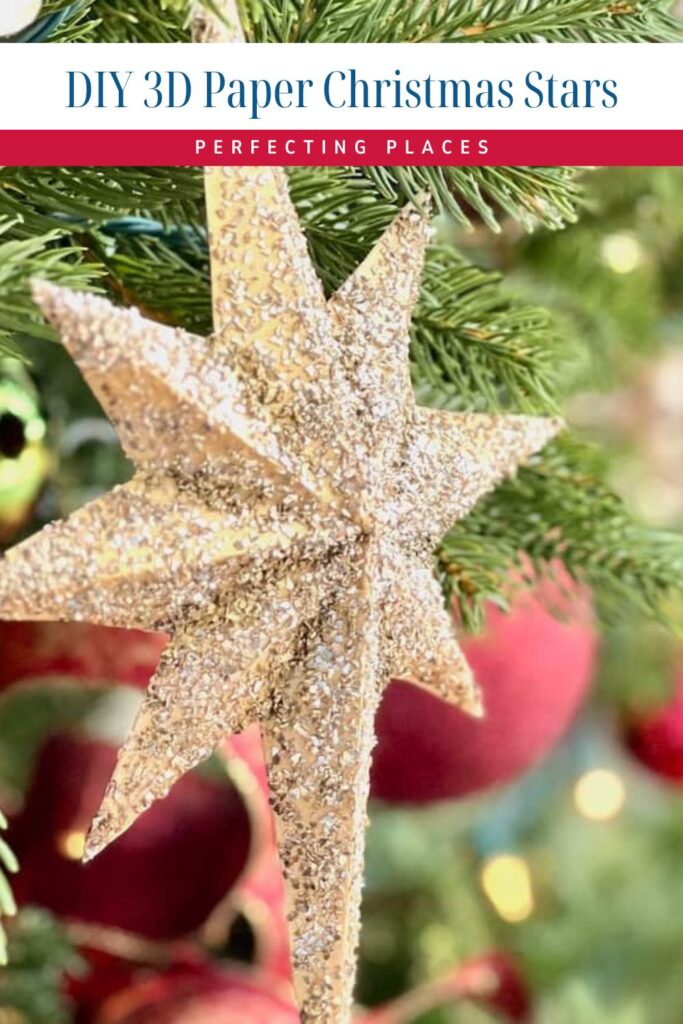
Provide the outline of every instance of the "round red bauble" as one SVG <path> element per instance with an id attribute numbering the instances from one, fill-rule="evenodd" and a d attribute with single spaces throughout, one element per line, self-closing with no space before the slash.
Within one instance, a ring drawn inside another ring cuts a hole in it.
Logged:
<path id="1" fill-rule="evenodd" d="M 639 762 L 663 779 L 679 785 L 683 785 L 683 673 L 677 684 L 673 700 L 665 706 L 647 714 L 633 718 L 627 726 L 626 733 L 627 746 Z"/>
<path id="2" fill-rule="evenodd" d="M 220 971 L 214 967 L 195 971 L 180 971 L 162 975 L 119 994 L 106 1002 L 96 1020 L 96 1024 L 299 1024 L 299 1015 L 291 1001 L 269 980 L 255 972 Z"/>
<path id="3" fill-rule="evenodd" d="M 23 867 L 14 886 L 19 902 L 40 904 L 63 918 L 116 929 L 153 940 L 177 939 L 199 927 L 232 887 L 245 868 L 250 854 L 251 830 L 248 810 L 235 788 L 192 772 L 178 782 L 168 797 L 154 804 L 126 833 L 93 861 L 83 866 L 79 859 L 82 839 L 99 804 L 115 762 L 116 750 L 110 745 L 64 734 L 48 740 L 39 757 L 23 810 L 12 822 L 9 837 Z"/>
<path id="4" fill-rule="evenodd" d="M 554 747 L 567 730 L 591 683 L 597 640 L 588 594 L 565 578 L 555 582 L 544 580 L 533 590 L 518 593 L 508 614 L 492 604 L 487 607 L 485 629 L 480 635 L 463 638 L 462 646 L 482 691 L 486 712 L 484 720 L 474 719 L 411 684 L 397 680 L 390 685 L 380 708 L 377 725 L 378 741 L 373 768 L 372 795 L 391 802 L 416 803 L 460 797 L 512 780 L 531 768 Z"/>
<path id="5" fill-rule="evenodd" d="M 82 623 L 24 622 L 0 622 L 0 691 L 16 684 L 56 677 L 76 678 L 81 683 L 123 683 L 138 687 L 145 687 L 156 669 L 160 655 L 169 640 L 166 635 L 106 627 Z"/>

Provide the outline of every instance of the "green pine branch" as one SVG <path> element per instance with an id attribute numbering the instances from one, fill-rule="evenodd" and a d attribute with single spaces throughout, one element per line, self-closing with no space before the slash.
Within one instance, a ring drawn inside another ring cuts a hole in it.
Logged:
<path id="1" fill-rule="evenodd" d="M 100 22 L 96 31 L 96 40 L 103 42 L 147 42 L 151 41 L 164 43 L 185 42 L 189 41 L 189 13 L 187 0 L 156 0 L 155 4 L 146 0 L 130 0 L 123 5 L 115 0 L 94 0 L 93 12 Z"/>
<path id="2" fill-rule="evenodd" d="M 400 0 L 240 0 L 248 37 L 259 42 L 516 42 L 618 42 L 677 41 L 681 39 L 681 22 L 671 14 L 669 0 L 483 0 L 415 0 L 409 5 Z M 158 0 L 153 5 L 144 0 L 129 0 L 124 6 L 115 0 L 46 0 L 39 20 L 29 37 L 57 41 L 130 41 L 173 42 L 189 40 L 189 0 Z"/>
<path id="3" fill-rule="evenodd" d="M 20 216 L 25 237 L 56 229 L 66 232 L 89 228 L 123 216 L 152 216 L 166 224 L 201 223 L 204 219 L 204 193 L 201 171 L 182 168 L 2 168 L 0 172 L 0 216 Z"/>
<path id="4" fill-rule="evenodd" d="M 203 226 L 180 229 L 168 225 L 171 218 L 196 226 L 204 217 L 202 177 L 194 172 L 154 170 L 12 170 L 0 176 L 0 216 L 13 217 L 11 233 L 24 247 L 15 249 L 19 267 L 29 248 L 56 260 L 50 278 L 78 287 L 91 286 L 103 275 L 114 299 L 143 306 L 148 315 L 206 334 L 211 328 L 208 254 Z M 485 402 L 488 407 L 555 408 L 550 380 L 562 352 L 554 325 L 544 312 L 506 297 L 497 275 L 481 271 L 464 261 L 452 246 L 431 252 L 413 335 L 414 377 L 423 402 L 454 407 Z M 367 253 L 401 206 L 402 197 L 387 198 L 362 174 L 335 169 L 297 169 L 290 175 L 292 195 L 308 235 L 312 257 L 329 294 L 338 287 Z M 35 311 L 28 297 L 27 277 L 39 274 L 40 260 L 26 263 L 21 281 L 16 276 L 17 261 L 6 258 L 6 272 L 16 278 L 4 310 L 0 298 L 0 330 L 24 330 L 35 321 Z M 22 312 L 19 321 L 9 308 Z"/>
<path id="5" fill-rule="evenodd" d="M 30 297 L 30 280 L 34 276 L 80 289 L 92 285 L 97 279 L 98 269 L 83 262 L 83 248 L 65 242 L 59 232 L 55 231 L 32 238 L 12 238 L 13 229 L 17 228 L 21 221 L 4 218 L 0 215 L 0 354 L 17 355 L 21 353 L 21 341 L 27 337 L 53 339 L 53 332 L 39 314 Z"/>
<path id="6" fill-rule="evenodd" d="M 533 42 L 537 41 L 564 42 L 610 42 L 675 41 L 681 38 L 681 23 L 669 13 L 671 4 L 661 0 L 530 0 L 416 0 L 408 5 L 402 0 L 242 0 L 243 9 L 253 37 L 259 41 L 308 42 Z"/>
<path id="7" fill-rule="evenodd" d="M 61 926 L 47 912 L 33 908 L 21 909 L 12 928 L 9 944 L 9 967 L 0 974 L 0 1019 L 4 1020 L 3 1012 L 7 1013 L 7 1021 L 18 1019 L 29 1024 L 68 1024 L 73 1016 L 64 988 L 64 974 L 76 975 L 82 971 L 84 965 Z"/>
<path id="8" fill-rule="evenodd" d="M 484 600 L 499 600 L 512 564 L 523 571 L 529 561 L 537 573 L 552 571 L 553 562 L 561 562 L 573 577 L 590 585 L 598 599 L 600 612 L 607 621 L 614 621 L 633 608 L 672 627 L 675 622 L 675 605 L 683 577 L 683 537 L 643 527 L 630 516 L 620 498 L 606 485 L 606 465 L 598 450 L 566 436 L 551 445 L 513 478 L 482 501 L 470 516 L 446 535 L 437 555 L 438 567 L 447 596 L 455 600 L 467 625 L 479 624 Z"/>
<path id="9" fill-rule="evenodd" d="M 441 246 L 428 253 L 420 300 L 413 322 L 412 373 L 418 398 L 422 404 L 452 408 L 480 408 L 554 411 L 556 407 L 556 382 L 570 355 L 548 313 L 508 296 L 498 274 L 484 272 L 464 260 L 452 247 Z M 116 298 L 138 305 L 157 320 L 180 324 L 197 333 L 211 332 L 210 278 L 203 240 L 174 233 L 130 235 L 120 239 L 113 253 L 99 252 L 107 273 L 107 283 Z M 316 264 L 338 251 L 335 244 L 322 236 L 309 238 Z M 324 264 L 333 280 L 339 278 L 339 265 L 330 258 Z"/>
<path id="10" fill-rule="evenodd" d="M 431 250 L 427 257 L 420 300 L 413 319 L 412 342 L 412 373 L 418 401 L 426 405 L 454 408 L 478 408 L 552 412 L 557 410 L 557 393 L 563 365 L 570 361 L 571 351 L 547 311 L 516 300 L 507 293 L 499 275 L 481 270 L 464 259 L 451 247 L 441 246 Z"/>
<path id="11" fill-rule="evenodd" d="M 498 231 L 504 217 L 509 216 L 529 231 L 540 225 L 558 229 L 576 220 L 583 201 L 583 192 L 574 169 L 565 167 L 546 168 L 500 167 L 382 167 L 362 169 L 377 185 L 382 194 L 389 199 L 417 200 L 426 189 L 431 195 L 438 211 L 449 213 L 459 225 L 467 226 L 480 219 L 492 230 Z"/>
<path id="12" fill-rule="evenodd" d="M 205 239 L 189 232 L 165 231 L 155 222 L 140 222 L 140 233 L 118 236 L 115 249 L 110 254 L 100 249 L 100 254 L 107 271 L 107 284 L 116 300 L 139 306 L 152 318 L 171 324 L 181 324 L 186 329 L 199 334 L 210 334 L 212 327 L 210 277 Z"/>
<path id="13" fill-rule="evenodd" d="M 317 271 L 328 293 L 333 292 L 362 260 L 400 209 L 400 198 L 395 194 L 385 194 L 359 169 L 317 168 L 294 168 L 289 171 L 290 192 L 307 235 L 311 252 Z"/>
<path id="14" fill-rule="evenodd" d="M 42 41 L 46 39 L 55 42 L 83 42 L 94 41 L 100 22 L 93 12 L 94 0 L 44 0 L 39 17 L 35 23 L 18 37 L 19 41 Z"/>

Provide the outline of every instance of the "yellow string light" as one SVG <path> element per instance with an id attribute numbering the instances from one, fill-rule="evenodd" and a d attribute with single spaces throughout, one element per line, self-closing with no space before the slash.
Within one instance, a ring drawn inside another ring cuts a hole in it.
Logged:
<path id="1" fill-rule="evenodd" d="M 57 848 L 62 855 L 67 859 L 76 861 L 81 860 L 85 847 L 86 832 L 82 830 L 71 830 L 60 833 L 57 839 Z"/>
<path id="2" fill-rule="evenodd" d="M 588 820 L 601 822 L 610 821 L 617 817 L 623 809 L 626 798 L 626 792 L 623 780 L 616 772 L 606 769 L 595 769 L 586 773 L 578 779 L 574 788 L 574 803 L 579 813 Z"/>
<path id="3" fill-rule="evenodd" d="M 524 921 L 532 914 L 535 904 L 530 871 L 526 861 L 521 857 L 510 854 L 499 854 L 486 861 L 481 870 L 481 884 L 485 894 L 500 917 L 510 923 L 518 923 Z"/>
<path id="4" fill-rule="evenodd" d="M 615 273 L 626 274 L 630 273 L 639 267 L 644 262 L 645 256 L 642 245 L 635 236 L 626 232 L 609 234 L 604 238 L 601 248 L 601 257 L 604 264 Z"/>

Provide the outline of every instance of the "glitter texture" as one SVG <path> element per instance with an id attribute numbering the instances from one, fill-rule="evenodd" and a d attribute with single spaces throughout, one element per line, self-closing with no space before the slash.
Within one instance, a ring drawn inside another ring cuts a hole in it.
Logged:
<path id="1" fill-rule="evenodd" d="M 85 621 L 168 632 L 172 636 L 120 757 L 87 841 L 86 857 L 97 854 L 229 734 L 258 721 L 262 731 L 282 864 L 287 881 L 295 986 L 304 1024 L 346 1024 L 350 1020 L 363 867 L 363 848 L 374 718 L 384 685 L 393 677 L 407 678 L 475 714 L 480 712 L 477 693 L 433 574 L 432 551 L 446 528 L 558 431 L 557 420 L 447 413 L 415 407 L 408 369 L 408 333 L 430 227 L 417 210 L 407 207 L 340 291 L 326 303 L 281 169 L 227 167 L 206 170 L 215 333 L 207 340 L 148 321 L 136 311 L 119 309 L 100 298 L 37 282 L 34 295 L 108 413 L 137 471 L 132 480 L 7 552 L 0 577 L 0 613 L 4 618 Z M 210 15 L 204 15 L 205 38 L 227 38 Z"/>

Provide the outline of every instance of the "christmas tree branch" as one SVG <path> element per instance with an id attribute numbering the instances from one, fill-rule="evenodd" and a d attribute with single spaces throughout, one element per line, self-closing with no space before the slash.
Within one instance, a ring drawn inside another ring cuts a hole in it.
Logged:
<path id="1" fill-rule="evenodd" d="M 204 334 L 211 330 L 208 255 L 203 227 L 203 201 L 200 175 L 190 172 L 147 170 L 32 171 L 21 169 L 4 175 L 0 186 L 0 213 L 14 217 L 11 236 L 28 241 L 38 232 L 52 232 L 53 249 L 70 253 L 61 260 L 69 266 L 76 246 L 89 250 L 81 273 L 91 281 L 104 272 L 115 298 L 143 306 L 148 314 Z M 458 407 L 484 402 L 489 407 L 553 409 L 552 364 L 561 361 L 562 347 L 555 327 L 545 312 L 508 298 L 495 275 L 471 267 L 452 247 L 440 247 L 430 255 L 414 330 L 413 360 L 416 387 L 424 404 Z M 307 233 L 315 265 L 330 294 L 359 263 L 400 208 L 397 196 L 392 202 L 378 194 L 372 182 L 358 173 L 322 170 L 295 170 L 291 176 L 292 195 Z M 26 276 L 40 274 L 39 265 L 26 266 Z M 21 309 L 31 309 L 25 285 Z M 168 226 L 172 217 L 186 228 Z"/>
<path id="2" fill-rule="evenodd" d="M 421 298 L 413 322 L 413 377 L 418 398 L 423 404 L 451 408 L 484 406 L 490 409 L 510 408 L 550 412 L 555 410 L 557 383 L 563 358 L 569 354 L 560 333 L 547 312 L 514 300 L 506 292 L 499 275 L 483 271 L 467 262 L 450 247 L 443 246 L 431 250 L 427 259 Z"/>
<path id="3" fill-rule="evenodd" d="M 155 222 L 133 221 L 128 223 L 125 233 L 117 233 L 116 249 L 110 254 L 100 248 L 100 255 L 107 270 L 107 286 L 121 302 L 138 306 L 151 318 L 172 324 L 181 324 L 186 329 L 198 334 L 209 334 L 212 328 L 210 285 L 205 239 L 189 231 L 167 230 Z"/>
<path id="4" fill-rule="evenodd" d="M 442 246 L 429 251 L 419 305 L 413 322 L 412 371 L 418 398 L 423 404 L 451 408 L 513 408 L 519 410 L 556 411 L 556 383 L 569 352 L 548 313 L 507 296 L 499 276 L 472 266 L 451 247 Z M 104 226 L 104 234 L 111 232 L 116 244 L 109 248 L 101 233 L 93 240 L 93 252 L 107 273 L 107 284 L 121 301 L 142 307 L 152 318 L 181 325 L 200 334 L 211 332 L 210 283 L 205 239 L 201 234 L 175 229 L 165 230 L 159 222 L 130 219 Z M 331 284 L 337 285 L 360 259 L 371 236 L 347 242 L 334 238 L 335 232 L 319 230 L 308 233 L 316 266 L 327 268 L 323 276 Z"/>
<path id="5" fill-rule="evenodd" d="M 502 216 L 507 215 L 520 222 L 527 231 L 541 224 L 556 229 L 576 220 L 582 199 L 582 191 L 576 180 L 576 173 L 572 168 L 476 167 L 396 167 L 364 168 L 385 197 L 415 200 L 426 190 L 430 192 L 438 210 L 449 213 L 459 225 L 467 226 L 477 217 L 494 231 L 499 231 Z"/>
<path id="6" fill-rule="evenodd" d="M 13 925 L 9 941 L 9 966 L 0 976 L 0 1019 L 4 1020 L 2 1013 L 7 1012 L 7 1022 L 18 1020 L 33 1024 L 68 1024 L 73 1018 L 65 991 L 64 981 L 65 973 L 78 974 L 83 965 L 65 933 L 47 912 L 33 908 L 21 909 Z"/>
<path id="7" fill-rule="evenodd" d="M 159 0 L 152 5 L 146 0 L 130 0 L 123 6 L 115 0 L 95 0 L 93 11 L 101 21 L 96 33 L 97 41 L 108 42 L 146 42 L 151 41 L 168 43 L 189 41 L 189 13 L 187 0 Z"/>
<path id="8" fill-rule="evenodd" d="M 634 0 L 628 3 L 599 0 L 477 0 L 418 0 L 408 6 L 400 0 L 241 0 L 242 14 L 248 37 L 258 42 L 517 42 L 546 40 L 552 42 L 601 41 L 616 42 L 673 41 L 681 39 L 681 23 L 671 15 L 669 0 Z M 20 38 L 39 40 L 77 40 L 175 42 L 189 40 L 188 0 L 161 0 L 151 8 L 144 0 L 130 0 L 124 7 L 114 0 L 46 0 L 40 20 Z"/>
<path id="9" fill-rule="evenodd" d="M 428 255 L 421 298 L 413 324 L 412 373 L 419 401 L 426 405 L 453 408 L 478 406 L 550 411 L 556 408 L 553 383 L 567 353 L 548 313 L 508 297 L 498 275 L 484 272 L 463 260 L 452 248 L 440 247 Z M 99 252 L 108 273 L 108 282 L 122 300 L 142 306 L 154 319 L 180 324 L 200 334 L 211 331 L 210 286 L 203 239 L 177 231 L 165 232 L 159 224 L 134 222 L 118 240 L 114 253 Z M 332 258 L 340 249 L 329 237 L 310 238 L 316 264 L 327 266 L 327 277 L 337 278 L 341 261 Z M 128 234 L 131 226 L 139 227 L 139 233 Z"/>
<path id="10" fill-rule="evenodd" d="M 100 22 L 93 12 L 94 0 L 45 0 L 41 10 L 41 15 L 37 21 L 16 37 L 16 41 L 25 42 L 39 42 L 47 40 L 55 42 L 82 42 L 93 41 Z"/>
<path id="11" fill-rule="evenodd" d="M 620 499 L 605 484 L 606 468 L 597 450 L 566 436 L 547 448 L 545 452 L 480 504 L 473 513 L 446 536 L 438 553 L 438 565 L 447 595 L 455 600 L 466 624 L 478 624 L 484 599 L 498 600 L 512 563 L 524 570 L 529 559 L 536 572 L 545 572 L 560 560 L 573 576 L 593 587 L 602 615 L 610 621 L 623 615 L 630 606 L 669 625 L 674 625 L 674 598 L 679 595 L 683 570 L 683 537 L 645 528 L 631 518 Z"/>
<path id="12" fill-rule="evenodd" d="M 11 237 L 20 222 L 0 217 L 0 353 L 15 355 L 21 354 L 21 340 L 25 336 L 51 340 L 55 335 L 39 314 L 30 296 L 29 285 L 31 277 L 36 276 L 77 288 L 87 287 L 95 282 L 98 276 L 98 268 L 82 263 L 82 248 L 64 242 L 58 231 L 30 238 Z"/>
<path id="13" fill-rule="evenodd" d="M 78 168 L 4 168 L 0 173 L 0 215 L 20 216 L 26 237 L 56 228 L 65 232 L 86 229 L 117 217 L 131 215 L 151 215 L 166 224 L 205 222 L 202 172 L 180 168 Z"/>
<path id="14" fill-rule="evenodd" d="M 323 42 L 452 42 L 495 41 L 516 42 L 545 40 L 554 42 L 675 40 L 680 38 L 680 23 L 668 13 L 672 4 L 662 0 L 638 0 L 634 3 L 606 3 L 602 0 L 491 0 L 445 0 L 441 3 L 423 0 L 408 5 L 398 0 L 243 0 L 244 17 L 258 41 Z"/>

